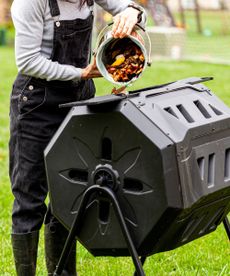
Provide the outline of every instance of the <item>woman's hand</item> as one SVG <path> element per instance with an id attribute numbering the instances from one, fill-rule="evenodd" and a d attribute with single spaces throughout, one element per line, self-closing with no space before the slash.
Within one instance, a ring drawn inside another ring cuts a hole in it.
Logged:
<path id="1" fill-rule="evenodd" d="M 114 16 L 113 20 L 114 22 L 112 30 L 112 34 L 114 38 L 122 38 L 128 35 L 130 35 L 134 27 L 138 21 L 138 17 L 139 11 L 131 7 L 128 7 L 122 12 Z"/>
<path id="2" fill-rule="evenodd" d="M 93 61 L 93 62 L 87 66 L 87 67 L 82 70 L 81 80 L 82 79 L 86 79 L 97 78 L 102 76 L 98 69 L 96 65 L 96 60 L 94 56 Z"/>

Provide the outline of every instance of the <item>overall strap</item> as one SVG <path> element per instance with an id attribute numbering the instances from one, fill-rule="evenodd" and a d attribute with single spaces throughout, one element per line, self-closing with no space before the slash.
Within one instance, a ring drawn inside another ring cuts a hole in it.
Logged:
<path id="1" fill-rule="evenodd" d="M 94 4 L 94 0 L 87 0 L 87 3 L 89 7 L 93 6 Z"/>
<path id="2" fill-rule="evenodd" d="M 59 7 L 57 1 L 58 0 L 48 0 L 49 2 L 50 9 L 51 15 L 52 17 L 56 17 L 60 15 L 60 12 Z M 93 9 L 94 1 L 95 0 L 87 0 L 87 5 L 92 9 Z"/>
<path id="3" fill-rule="evenodd" d="M 90 10 L 92 15 L 93 15 L 94 1 L 95 0 L 87 0 L 87 4 Z"/>
<path id="4" fill-rule="evenodd" d="M 57 1 L 58 0 L 49 0 L 49 3 L 51 15 L 52 17 L 56 17 L 60 15 L 60 12 L 59 7 Z"/>

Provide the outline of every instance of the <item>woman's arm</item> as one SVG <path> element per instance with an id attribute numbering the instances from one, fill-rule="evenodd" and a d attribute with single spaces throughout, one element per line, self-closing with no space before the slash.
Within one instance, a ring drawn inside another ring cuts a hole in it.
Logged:
<path id="1" fill-rule="evenodd" d="M 29 75 L 38 78 L 50 80 L 60 80 L 64 81 L 76 79 L 80 79 L 82 71 L 82 69 L 69 65 L 63 65 L 52 61 L 45 57 L 41 53 L 41 48 L 43 33 L 43 20 L 46 7 L 47 3 L 47 0 L 31 0 L 27 1 L 23 0 L 14 0 L 11 10 L 12 17 L 14 24 L 16 32 L 15 41 L 15 47 L 16 63 L 19 71 L 23 74 Z"/>

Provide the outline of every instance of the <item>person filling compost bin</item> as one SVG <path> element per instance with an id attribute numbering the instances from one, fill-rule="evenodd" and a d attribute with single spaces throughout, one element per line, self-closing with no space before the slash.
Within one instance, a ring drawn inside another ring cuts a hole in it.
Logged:
<path id="1" fill-rule="evenodd" d="M 20 276 L 34 276 L 36 272 L 36 262 L 40 230 L 44 222 L 44 233 L 46 266 L 48 275 L 53 275 L 65 243 L 68 232 L 65 228 L 55 217 L 50 206 L 45 203 L 48 191 L 44 160 L 44 151 L 53 136 L 68 113 L 68 109 L 60 109 L 58 105 L 66 103 L 91 99 L 95 94 L 94 78 L 102 76 L 98 69 L 94 57 L 90 64 L 92 32 L 94 25 L 94 4 L 98 4 L 113 16 L 113 26 L 111 34 L 114 39 L 121 39 L 130 35 L 137 23 L 145 25 L 146 17 L 143 9 L 133 1 L 125 0 L 14 0 L 11 9 L 11 14 L 15 28 L 15 54 L 18 73 L 13 85 L 10 101 L 10 113 L 9 172 L 14 199 L 12 211 L 12 230 L 11 237 L 16 273 Z M 76 276 L 76 246 L 73 244 L 63 275 Z"/>

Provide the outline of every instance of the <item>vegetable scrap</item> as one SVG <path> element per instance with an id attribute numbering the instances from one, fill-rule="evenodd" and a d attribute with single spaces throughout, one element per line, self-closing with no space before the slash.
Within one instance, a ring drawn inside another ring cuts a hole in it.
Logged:
<path id="1" fill-rule="evenodd" d="M 126 39 L 115 40 L 106 50 L 106 63 L 105 65 L 107 70 L 112 77 L 114 81 L 119 82 L 129 82 L 134 78 L 136 79 L 140 74 L 143 71 L 145 59 L 142 51 L 139 46 L 136 45 L 131 39 L 125 38 Z"/>

